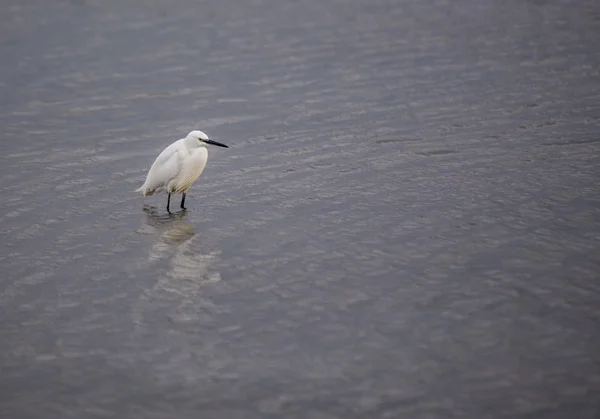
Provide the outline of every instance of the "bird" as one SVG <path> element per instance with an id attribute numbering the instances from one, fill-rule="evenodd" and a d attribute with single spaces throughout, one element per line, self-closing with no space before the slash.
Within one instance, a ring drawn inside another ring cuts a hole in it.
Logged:
<path id="1" fill-rule="evenodd" d="M 228 148 L 225 144 L 209 139 L 205 133 L 199 130 L 192 130 L 187 136 L 172 143 L 161 152 L 153 163 L 148 172 L 144 184 L 134 192 L 140 193 L 145 197 L 161 192 L 166 192 L 168 196 L 166 209 L 170 214 L 170 206 L 171 194 L 182 194 L 180 208 L 185 211 L 185 201 L 186 195 L 192 185 L 199 177 L 206 166 L 208 155 L 207 144 Z"/>

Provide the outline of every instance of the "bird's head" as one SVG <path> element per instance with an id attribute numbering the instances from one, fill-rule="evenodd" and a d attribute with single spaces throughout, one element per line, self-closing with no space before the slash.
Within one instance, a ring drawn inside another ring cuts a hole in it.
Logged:
<path id="1" fill-rule="evenodd" d="M 215 141 L 209 139 L 207 135 L 203 132 L 199 130 L 194 130 L 189 133 L 187 137 L 198 141 L 203 145 L 208 144 L 210 144 L 226 148 L 228 148 L 228 146 L 222 143 Z"/>

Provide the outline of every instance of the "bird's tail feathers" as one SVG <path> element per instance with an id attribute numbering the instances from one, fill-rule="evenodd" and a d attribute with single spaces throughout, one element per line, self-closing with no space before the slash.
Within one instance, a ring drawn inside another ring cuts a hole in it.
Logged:
<path id="1" fill-rule="evenodd" d="M 150 196 L 152 196 L 155 192 L 160 191 L 160 187 L 159 189 L 151 189 L 144 184 L 139 188 L 134 191 L 134 192 L 139 193 L 145 197 Z"/>

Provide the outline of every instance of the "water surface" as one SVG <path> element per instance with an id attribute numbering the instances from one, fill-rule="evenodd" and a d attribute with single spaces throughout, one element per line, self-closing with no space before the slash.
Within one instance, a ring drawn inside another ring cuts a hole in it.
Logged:
<path id="1" fill-rule="evenodd" d="M 12 418 L 490 418 L 595 418 L 600 414 L 600 203 L 598 182 L 600 173 L 600 7 L 593 1 L 341 1 L 71 1 L 7 1 L 0 16 L 0 124 L 3 133 L 0 143 L 0 234 L 0 417 Z M 195 127 L 231 148 L 211 148 L 207 169 L 187 197 L 187 213 L 166 214 L 164 196 L 142 200 L 133 193 L 161 149 Z"/>

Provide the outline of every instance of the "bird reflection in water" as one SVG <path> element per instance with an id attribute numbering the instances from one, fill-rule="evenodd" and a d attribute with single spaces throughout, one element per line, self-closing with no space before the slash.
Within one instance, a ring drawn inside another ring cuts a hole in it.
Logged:
<path id="1" fill-rule="evenodd" d="M 135 324 L 141 327 L 146 323 L 147 316 L 153 318 L 153 312 L 159 307 L 166 308 L 168 317 L 173 324 L 196 323 L 206 316 L 213 304 L 202 296 L 201 286 L 220 281 L 221 276 L 214 266 L 220 252 L 206 250 L 194 226 L 185 220 L 189 214 L 185 211 L 170 214 L 151 206 L 145 206 L 142 225 L 138 232 L 158 237 L 149 250 L 148 258 L 139 266 L 142 271 L 152 270 L 151 278 L 156 278 L 156 282 L 145 289 L 133 308 L 132 317 Z"/>
<path id="2" fill-rule="evenodd" d="M 202 282 L 215 282 L 221 279 L 218 272 L 210 272 L 209 266 L 213 264 L 220 252 L 207 251 L 202 244 L 194 226 L 186 221 L 187 211 L 182 211 L 175 213 L 165 213 L 152 206 L 144 206 L 145 222 L 139 231 L 145 234 L 157 235 L 159 239 L 152 247 L 148 256 L 149 261 L 169 260 L 169 269 L 166 275 L 172 278 L 182 278 Z"/>
<path id="3" fill-rule="evenodd" d="M 142 228 L 141 232 L 151 234 L 160 234 L 161 240 L 165 245 L 176 245 L 181 244 L 191 239 L 196 234 L 193 225 L 183 221 L 188 212 L 184 210 L 174 213 L 165 213 L 160 211 L 154 206 L 145 205 L 143 209 L 146 216 L 145 224 Z"/>

